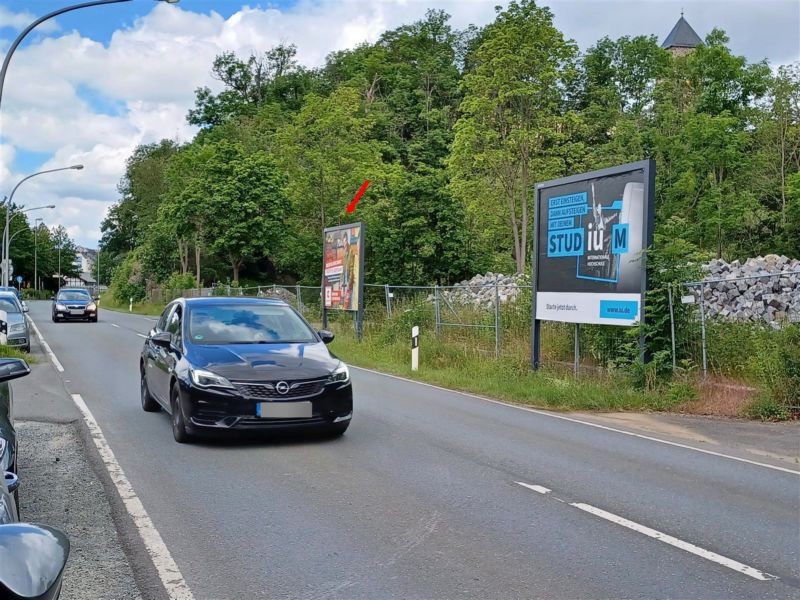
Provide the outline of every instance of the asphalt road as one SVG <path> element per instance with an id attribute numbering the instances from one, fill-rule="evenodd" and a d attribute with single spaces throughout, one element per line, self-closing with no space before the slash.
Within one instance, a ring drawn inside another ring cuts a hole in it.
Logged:
<path id="1" fill-rule="evenodd" d="M 147 414 L 140 409 L 137 363 L 144 335 L 154 319 L 102 310 L 100 323 L 51 323 L 48 303 L 31 302 L 31 315 L 63 367 L 67 391 L 82 396 L 196 599 L 229 598 L 655 598 L 800 598 L 800 476 L 519 409 L 354 369 L 355 416 L 347 435 L 338 440 L 259 441 L 178 445 L 172 439 L 167 414 Z"/>

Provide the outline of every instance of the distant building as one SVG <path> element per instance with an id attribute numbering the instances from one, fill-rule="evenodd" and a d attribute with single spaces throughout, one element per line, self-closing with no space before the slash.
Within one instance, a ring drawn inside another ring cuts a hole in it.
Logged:
<path id="1" fill-rule="evenodd" d="M 668 51 L 674 56 L 683 56 L 692 52 L 698 45 L 702 44 L 702 40 L 687 21 L 684 18 L 682 11 L 681 16 L 662 44 L 661 47 Z"/>
<path id="2" fill-rule="evenodd" d="M 76 250 L 76 255 L 73 262 L 75 269 L 79 272 L 92 272 L 96 263 L 97 250 L 85 248 L 79 245 Z"/>

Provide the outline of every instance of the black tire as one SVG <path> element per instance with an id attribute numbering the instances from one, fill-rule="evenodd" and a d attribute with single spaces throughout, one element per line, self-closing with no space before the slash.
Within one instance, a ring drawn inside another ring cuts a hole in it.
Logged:
<path id="1" fill-rule="evenodd" d="M 140 378 L 140 393 L 142 409 L 146 412 L 157 412 L 160 410 L 160 406 L 150 393 L 144 373 L 142 371 Z"/>
<path id="2" fill-rule="evenodd" d="M 13 492 L 13 496 L 15 504 L 16 511 L 19 519 L 21 520 L 20 506 L 19 499 L 19 491 L 18 489 Z"/>
<path id="3" fill-rule="evenodd" d="M 98 322 L 98 318 L 96 317 L 92 318 L 91 317 L 89 321 L 93 323 L 97 323 Z"/>
<path id="4" fill-rule="evenodd" d="M 58 321 L 57 317 L 53 316 L 52 317 L 52 321 L 55 323 L 59 322 Z"/>
<path id="5" fill-rule="evenodd" d="M 340 423 L 335 423 L 329 426 L 327 431 L 328 435 L 332 438 L 336 438 L 340 437 L 345 433 L 348 428 L 350 424 L 350 420 L 339 422 Z"/>
<path id="6" fill-rule="evenodd" d="M 192 437 L 186 429 L 185 421 L 178 400 L 179 391 L 177 382 L 172 388 L 170 405 L 172 411 L 171 420 L 173 436 L 177 443 L 188 443 L 192 441 Z"/>

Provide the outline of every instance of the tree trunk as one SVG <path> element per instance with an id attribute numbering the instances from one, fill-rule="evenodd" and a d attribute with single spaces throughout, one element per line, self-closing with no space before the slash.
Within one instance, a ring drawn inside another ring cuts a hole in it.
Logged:
<path id="1" fill-rule="evenodd" d="M 195 243 L 195 254 L 196 276 L 196 287 L 199 289 L 201 286 L 201 271 L 200 267 L 201 251 L 201 247 L 199 243 Z"/>
<path id="2" fill-rule="evenodd" d="M 527 254 L 528 213 L 528 199 L 527 195 L 528 189 L 528 181 L 529 177 L 527 151 L 523 157 L 522 172 L 522 202 L 521 211 L 522 215 L 521 224 L 521 231 L 520 258 L 517 262 L 517 274 L 522 274 L 525 269 Z"/>
<path id="3" fill-rule="evenodd" d="M 181 275 L 185 275 L 188 271 L 188 262 L 189 258 L 188 253 L 188 242 L 182 239 L 183 238 L 178 238 L 177 241 L 181 271 Z"/>
<path id="4" fill-rule="evenodd" d="M 238 261 L 232 261 L 231 264 L 233 272 L 233 282 L 234 284 L 238 284 L 239 278 L 239 272 L 240 270 L 241 262 L 240 260 Z"/>

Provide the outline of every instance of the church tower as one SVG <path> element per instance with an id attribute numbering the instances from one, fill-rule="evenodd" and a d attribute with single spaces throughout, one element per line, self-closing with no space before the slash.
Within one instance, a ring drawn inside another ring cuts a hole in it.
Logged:
<path id="1" fill-rule="evenodd" d="M 684 18 L 682 10 L 681 16 L 660 47 L 665 49 L 674 56 L 683 56 L 692 52 L 694 48 L 703 43 L 701 39 L 694 30 Z"/>

